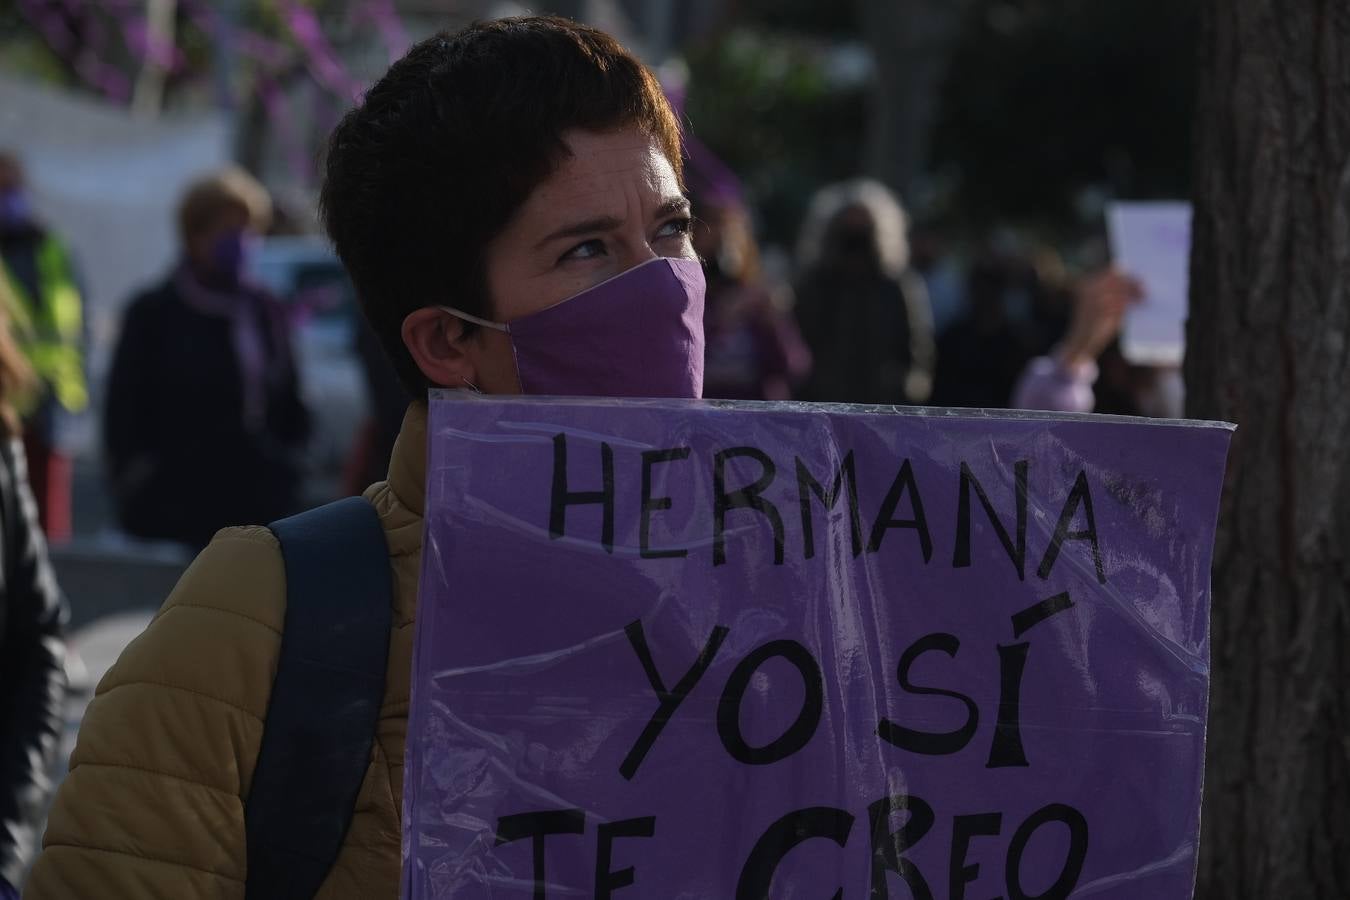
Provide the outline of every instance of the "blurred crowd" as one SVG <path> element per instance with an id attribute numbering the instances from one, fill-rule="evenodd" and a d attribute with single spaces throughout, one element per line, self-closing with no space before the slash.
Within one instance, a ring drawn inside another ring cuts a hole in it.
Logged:
<path id="1" fill-rule="evenodd" d="M 707 280 L 705 396 L 709 398 L 1044 410 L 1174 417 L 1181 415 L 1181 382 L 1177 371 L 1130 364 L 1121 354 L 1118 337 L 1127 308 L 1140 296 L 1137 283 L 1102 259 L 1075 277 L 1051 249 L 1027 250 L 1002 237 L 957 245 L 935 229 L 913 228 L 897 196 L 880 182 L 861 178 L 821 187 L 800 224 L 795 252 L 759 246 L 756 213 L 739 178 L 709 149 L 690 136 L 687 184 L 696 215 L 694 240 Z M 227 168 L 204 177 L 187 190 L 178 206 L 178 263 L 126 304 L 110 371 L 97 392 L 88 386 L 81 275 L 62 239 L 35 214 L 19 158 L 0 152 L 0 286 L 10 334 L 34 374 L 32 385 L 11 400 L 21 419 L 29 477 L 42 527 L 56 543 L 71 536 L 72 458 L 61 440 L 63 419 L 84 414 L 92 396 L 101 397 L 101 464 L 118 527 L 129 536 L 201 549 L 217 529 L 234 523 L 274 521 L 320 498 L 306 488 L 314 416 L 307 404 L 295 340 L 303 305 L 275 295 L 255 277 L 257 253 L 274 225 L 268 190 L 241 168 Z M 337 492 L 356 493 L 383 474 L 408 399 L 367 328 L 353 320 L 351 358 L 364 375 L 366 421 L 352 428 Z"/>

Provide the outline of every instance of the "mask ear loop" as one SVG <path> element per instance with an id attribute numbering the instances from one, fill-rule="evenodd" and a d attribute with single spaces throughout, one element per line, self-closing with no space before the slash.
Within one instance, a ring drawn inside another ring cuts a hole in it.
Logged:
<path id="1" fill-rule="evenodd" d="M 509 334 L 510 330 L 509 324 L 500 323 L 480 318 L 448 306 L 440 306 L 440 310 L 467 322 Z"/>
<path id="2" fill-rule="evenodd" d="M 470 323 L 502 332 L 509 335 L 511 331 L 509 324 L 499 323 L 477 317 L 454 308 L 446 306 L 439 306 L 440 310 Z M 461 376 L 461 380 L 474 394 L 481 395 L 484 393 L 475 385 Z"/>

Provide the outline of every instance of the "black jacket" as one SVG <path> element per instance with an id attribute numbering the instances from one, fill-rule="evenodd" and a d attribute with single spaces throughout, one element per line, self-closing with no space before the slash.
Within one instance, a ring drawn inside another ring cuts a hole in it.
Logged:
<path id="1" fill-rule="evenodd" d="M 30 490 L 21 443 L 11 440 L 0 444 L 0 601 L 0 877 L 15 886 L 37 848 L 40 822 L 49 787 L 47 774 L 58 747 L 65 687 L 63 630 L 67 608 L 56 582 L 39 525 L 36 505 Z"/>
<path id="2" fill-rule="evenodd" d="M 798 324 L 814 358 L 814 371 L 800 392 L 802 400 L 874 404 L 920 404 L 928 402 L 934 363 L 934 344 L 931 306 L 924 283 L 916 273 L 908 270 L 895 279 L 879 271 L 869 276 L 850 275 L 839 267 L 822 264 L 806 271 L 796 285 Z"/>
<path id="3" fill-rule="evenodd" d="M 280 307 L 268 297 L 254 296 L 254 312 L 264 324 L 267 383 L 262 423 L 245 423 L 243 383 L 227 320 L 194 309 L 180 297 L 173 278 L 136 298 L 127 309 L 111 370 L 104 421 L 105 450 L 121 524 L 132 535 L 204 547 L 216 531 L 227 526 L 275 521 L 297 511 L 301 503 L 302 451 L 310 431 L 310 418 L 302 400 L 294 357 Z"/>

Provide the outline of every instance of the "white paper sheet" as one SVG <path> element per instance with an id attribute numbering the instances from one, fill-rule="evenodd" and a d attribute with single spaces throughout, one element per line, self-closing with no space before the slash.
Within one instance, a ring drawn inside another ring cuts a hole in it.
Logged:
<path id="1" fill-rule="evenodd" d="M 1191 205 L 1183 202 L 1149 202 L 1145 203 L 1112 203 L 1107 208 L 1108 237 L 1115 266 L 1142 282 L 1145 297 L 1127 315 L 1121 338 L 1122 354 L 1131 362 L 1139 364 L 1173 366 L 1181 364 L 1185 347 L 1185 324 L 1188 308 Z"/>

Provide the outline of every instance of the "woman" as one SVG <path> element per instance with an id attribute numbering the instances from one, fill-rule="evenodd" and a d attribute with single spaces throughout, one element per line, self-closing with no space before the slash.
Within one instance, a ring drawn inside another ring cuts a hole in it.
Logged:
<path id="1" fill-rule="evenodd" d="M 33 371 L 36 386 L 23 409 L 24 441 L 28 473 L 46 540 L 57 545 L 71 538 L 73 459 L 68 437 L 70 419 L 84 413 L 89 399 L 85 368 L 86 338 L 83 287 L 71 249 L 37 214 L 24 168 L 17 156 L 0 149 L 0 279 L 17 302 L 11 311 L 14 339 Z"/>
<path id="2" fill-rule="evenodd" d="M 862 179 L 825 188 L 814 197 L 799 242 L 799 279 L 796 287 L 798 319 L 813 356 L 815 368 L 803 391 L 803 399 L 816 401 L 893 404 L 920 404 L 928 401 L 933 379 L 934 341 L 931 309 L 923 281 L 910 267 L 906 217 L 896 197 L 880 182 Z"/>
<path id="3" fill-rule="evenodd" d="M 271 521 L 298 509 L 301 483 L 300 454 L 309 433 L 309 418 L 302 403 L 287 321 L 279 305 L 247 277 L 250 256 L 270 217 L 270 201 L 263 187 L 241 170 L 227 168 L 189 187 L 178 215 L 183 258 L 164 282 L 134 299 L 126 313 L 111 372 L 105 420 L 105 442 L 114 496 L 123 528 L 137 537 L 175 541 L 200 550 L 221 527 L 248 521 Z"/>
<path id="4" fill-rule="evenodd" d="M 709 398 L 747 400 L 786 400 L 810 370 L 810 355 L 791 315 L 783 310 L 762 281 L 757 247 L 748 214 L 739 197 L 709 190 L 695 192 L 693 198 L 699 215 L 694 234 L 694 246 L 702 261 L 707 284 L 704 320 L 707 346 L 704 395 Z"/>
<path id="5" fill-rule="evenodd" d="M 0 433 L 0 572 L 0 738 L 0 900 L 17 900 L 20 881 L 36 849 L 38 831 L 49 785 L 46 775 L 57 750 L 65 683 L 62 631 L 66 608 L 52 572 L 37 515 L 37 505 L 28 484 L 15 401 L 37 386 L 8 329 L 8 311 L 15 300 L 0 282 Z"/>
<path id="6" fill-rule="evenodd" d="M 330 900 L 395 898 L 399 890 L 402 779 L 425 492 L 426 390 L 436 386 L 509 393 L 698 397 L 702 387 L 702 278 L 690 239 L 690 210 L 682 191 L 679 127 L 653 75 L 607 34 L 558 18 L 521 18 L 482 23 L 419 43 L 382 78 L 338 127 L 329 144 L 323 202 L 327 228 L 358 289 L 368 319 L 413 398 L 386 480 L 365 492 L 382 523 L 394 579 L 393 620 L 383 701 L 371 758 L 342 850 L 317 896 Z M 28 891 L 33 900 L 134 896 L 243 898 L 248 867 L 244 816 L 284 625 L 285 573 L 276 538 L 265 528 L 243 528 L 220 533 L 191 567 L 155 621 L 108 673 L 90 707 Z"/>
<path id="7" fill-rule="evenodd" d="M 998 409 L 1009 407 L 1014 382 L 1027 364 L 1041 348 L 1034 329 L 1011 308 L 1025 278 L 1024 266 L 1018 261 L 995 254 L 983 254 L 973 261 L 966 278 L 965 311 L 939 338 L 931 401 L 935 406 Z"/>

